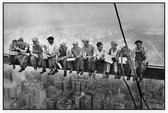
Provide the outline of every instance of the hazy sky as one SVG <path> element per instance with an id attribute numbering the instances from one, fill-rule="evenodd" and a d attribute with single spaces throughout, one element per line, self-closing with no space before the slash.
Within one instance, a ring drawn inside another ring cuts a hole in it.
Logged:
<path id="1" fill-rule="evenodd" d="M 108 23 L 111 25 L 110 29 L 112 33 L 112 36 L 109 32 L 109 37 L 91 37 L 91 43 L 95 44 L 99 40 L 105 41 L 109 43 L 112 39 L 122 43 L 122 36 L 118 24 L 113 4 L 5 4 L 4 7 L 4 52 L 8 52 L 8 46 L 13 39 L 17 39 L 20 37 L 26 38 L 24 40 L 30 43 L 32 38 L 35 36 L 39 37 L 41 41 L 45 42 L 47 37 L 49 34 L 54 35 L 52 33 L 57 31 L 56 27 L 62 26 L 83 25 L 87 24 L 88 25 L 96 23 L 107 23 L 103 27 L 107 29 Z M 164 57 L 164 5 L 162 4 L 117 4 L 118 9 L 120 17 L 127 40 L 131 49 L 134 48 L 134 40 L 140 39 L 146 42 L 151 50 L 153 54 L 155 60 L 151 61 L 151 64 L 158 64 L 163 65 L 164 61 L 159 60 Z M 62 40 L 67 42 L 69 47 L 71 43 L 67 41 L 73 39 L 73 38 L 69 37 L 65 38 L 61 38 L 57 37 L 60 43 Z M 75 38 L 79 41 L 82 39 Z"/>

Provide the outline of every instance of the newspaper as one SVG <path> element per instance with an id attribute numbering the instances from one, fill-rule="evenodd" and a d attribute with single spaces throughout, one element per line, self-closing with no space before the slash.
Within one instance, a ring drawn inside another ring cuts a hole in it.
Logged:
<path id="1" fill-rule="evenodd" d="M 113 63 L 112 59 L 112 56 L 108 55 L 105 55 L 105 62 L 112 64 Z"/>
<path id="2" fill-rule="evenodd" d="M 68 58 L 67 61 L 75 61 L 75 58 Z"/>
<path id="3" fill-rule="evenodd" d="M 122 57 L 122 64 L 126 64 L 127 58 L 126 57 Z M 119 57 L 119 63 L 121 63 L 121 57 Z"/>

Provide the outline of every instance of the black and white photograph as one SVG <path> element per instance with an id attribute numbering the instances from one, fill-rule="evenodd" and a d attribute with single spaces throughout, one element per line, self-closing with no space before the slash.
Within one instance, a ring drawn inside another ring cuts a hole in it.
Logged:
<path id="1" fill-rule="evenodd" d="M 75 2 L 2 2 L 2 32 L 3 48 L 2 55 L 3 59 L 2 67 L 3 71 L 2 80 L 2 105 L 3 110 L 57 110 L 85 110 L 165 110 L 165 34 L 165 2 Z"/>

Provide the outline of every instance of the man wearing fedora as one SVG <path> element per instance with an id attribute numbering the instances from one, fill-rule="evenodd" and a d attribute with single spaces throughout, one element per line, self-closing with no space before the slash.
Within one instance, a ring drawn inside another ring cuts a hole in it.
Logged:
<path id="1" fill-rule="evenodd" d="M 81 56 L 83 57 L 80 59 L 80 63 L 82 63 L 81 66 L 82 66 L 81 69 L 82 69 L 81 74 L 82 76 L 84 69 L 84 62 L 87 62 L 88 64 L 89 76 L 91 76 L 94 72 L 95 74 L 95 69 L 96 71 L 95 67 L 94 54 L 95 49 L 90 43 L 89 45 L 89 40 L 87 39 L 86 39 L 82 40 L 82 41 L 84 45 L 82 49 Z"/>
<path id="2" fill-rule="evenodd" d="M 28 43 L 24 42 L 23 38 L 19 38 L 21 39 L 18 39 L 17 48 L 16 48 L 18 51 L 18 60 L 20 64 L 21 69 L 17 72 L 21 72 L 24 71 L 27 66 L 30 59 L 30 53 L 29 49 L 30 45 Z"/>
<path id="3" fill-rule="evenodd" d="M 146 70 L 146 67 L 148 63 L 148 59 L 146 47 L 145 49 L 142 45 L 143 42 L 141 40 L 137 40 L 136 42 L 135 40 L 136 47 L 133 51 L 133 55 L 134 67 L 136 70 L 136 72 L 139 77 L 139 81 L 140 83 L 143 79 L 143 75 Z M 133 80 L 137 79 L 135 77 L 134 76 Z"/>
<path id="4" fill-rule="evenodd" d="M 49 36 L 47 39 L 48 41 L 48 45 L 44 48 L 42 66 L 43 69 L 42 70 L 40 73 L 41 74 L 45 72 L 46 72 L 47 63 L 48 63 L 50 71 L 49 71 L 48 75 L 53 75 L 58 72 L 57 68 L 57 64 L 58 60 L 57 62 L 59 52 L 57 47 L 55 43 L 54 42 L 54 38 L 53 36 Z"/>
<path id="5" fill-rule="evenodd" d="M 78 46 L 78 42 L 76 41 L 75 41 L 72 43 L 73 47 L 71 49 L 69 57 L 71 58 L 75 58 L 74 61 L 71 61 L 69 62 L 70 66 L 70 72 L 68 73 L 72 73 L 73 68 L 75 67 L 77 71 L 77 74 L 79 74 L 80 69 L 81 71 L 81 67 L 82 67 L 80 62 L 79 61 L 80 57 L 81 59 L 81 55 L 80 54 L 82 49 Z"/>
<path id="6" fill-rule="evenodd" d="M 36 71 L 37 67 L 41 67 L 43 56 L 42 55 L 43 51 L 42 47 L 43 47 L 39 42 L 38 38 L 37 37 L 33 37 L 35 38 L 32 38 L 32 42 L 33 42 L 30 47 L 31 59 L 30 57 L 31 64 L 34 68 Z"/>

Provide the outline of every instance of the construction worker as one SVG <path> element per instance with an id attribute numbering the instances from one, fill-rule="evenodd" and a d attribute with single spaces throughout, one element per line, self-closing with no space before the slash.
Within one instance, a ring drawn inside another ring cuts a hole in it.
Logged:
<path id="1" fill-rule="evenodd" d="M 13 69 L 15 69 L 15 62 L 17 58 L 17 54 L 18 54 L 16 47 L 17 49 L 17 40 L 13 40 L 9 47 L 9 57 L 8 55 L 9 61 L 9 65 L 13 65 Z"/>
<path id="2" fill-rule="evenodd" d="M 82 67 L 81 68 L 82 70 L 80 74 L 82 75 L 84 70 L 84 62 L 87 62 L 88 64 L 89 76 L 91 76 L 93 72 L 94 74 L 96 70 L 95 68 L 94 53 L 95 49 L 90 43 L 89 45 L 89 40 L 85 39 L 83 40 L 82 41 L 84 45 L 82 49 L 81 54 L 82 58 L 80 58 L 80 62 L 83 63 L 81 65 Z"/>
<path id="3" fill-rule="evenodd" d="M 118 47 L 117 49 L 118 44 L 116 42 L 112 41 L 111 43 L 111 47 L 108 53 L 108 56 L 109 54 L 111 58 L 113 63 L 112 62 L 114 69 L 115 77 L 113 78 L 117 79 L 118 66 L 117 65 L 117 59 L 119 51 Z M 110 77 L 109 76 L 111 65 L 110 63 L 106 63 L 106 71 L 105 75 L 106 73 L 106 78 Z"/>
<path id="4" fill-rule="evenodd" d="M 67 71 L 67 59 L 69 56 L 70 51 L 68 51 L 68 47 L 66 46 L 66 42 L 65 44 L 64 42 L 60 44 L 59 51 L 58 61 L 62 66 L 63 64 L 64 73 L 64 77 L 66 77 L 67 73 L 66 69 Z"/>
<path id="5" fill-rule="evenodd" d="M 43 56 L 42 55 L 43 49 L 42 51 L 42 46 L 39 42 L 38 38 L 36 37 L 32 38 L 32 40 L 33 44 L 31 44 L 30 49 L 31 55 L 31 59 L 30 57 L 31 64 L 34 68 L 36 71 L 37 67 L 41 67 Z"/>
<path id="6" fill-rule="evenodd" d="M 76 67 L 77 73 L 80 71 L 81 63 L 79 61 L 80 57 L 81 58 L 80 54 L 82 49 L 78 46 L 78 42 L 76 41 L 75 41 L 72 43 L 73 47 L 71 49 L 70 53 L 69 58 L 74 58 L 74 60 L 70 61 L 69 62 L 70 66 L 70 70 L 69 73 L 72 73 L 73 68 Z"/>
<path id="7" fill-rule="evenodd" d="M 119 52 L 118 59 L 119 63 L 118 68 L 118 78 L 122 77 L 120 76 L 123 75 L 123 72 L 126 77 L 127 75 L 127 80 L 130 80 L 131 68 L 129 67 L 131 67 L 130 63 L 128 59 L 129 55 L 131 55 L 131 50 L 126 48 L 126 46 L 124 46 L 124 48 L 123 46 Z M 121 66 L 123 65 L 124 73 Z"/>
<path id="8" fill-rule="evenodd" d="M 50 71 L 49 71 L 48 75 L 53 75 L 58 72 L 57 67 L 58 57 L 59 53 L 58 48 L 55 43 L 54 41 L 54 37 L 50 36 L 46 39 L 48 40 L 48 45 L 46 46 L 44 46 L 43 58 L 42 63 L 42 68 L 43 68 L 41 72 L 39 73 L 41 74 L 45 72 L 46 72 L 47 63 L 48 63 Z"/>
<path id="9" fill-rule="evenodd" d="M 141 40 L 137 40 L 136 42 L 135 40 L 136 47 L 133 51 L 133 56 L 134 66 L 136 70 L 136 72 L 139 77 L 139 81 L 140 83 L 143 79 L 143 75 L 146 70 L 146 67 L 148 63 L 148 59 L 146 47 L 145 49 L 142 45 L 142 41 Z M 133 79 L 134 81 L 135 79 L 135 75 Z"/>
<path id="10" fill-rule="evenodd" d="M 23 38 L 22 38 L 18 39 L 18 41 L 17 48 L 16 48 L 18 52 L 18 60 L 20 64 L 21 69 L 17 72 L 21 72 L 24 71 L 27 66 L 30 59 L 30 53 L 29 49 L 30 45 L 28 43 L 24 42 Z"/>
<path id="11" fill-rule="evenodd" d="M 98 63 L 104 64 L 103 65 L 103 72 L 104 70 L 103 74 L 105 74 L 105 61 L 104 63 L 105 57 L 105 50 L 103 48 L 103 43 L 102 42 L 98 42 L 97 44 L 97 48 L 95 50 L 94 55 L 94 59 L 96 66 L 96 70 L 98 70 L 98 66 L 97 68 Z"/>

